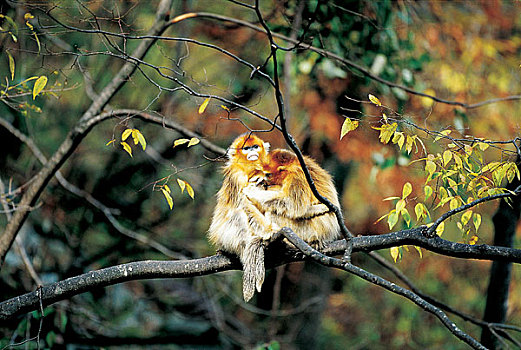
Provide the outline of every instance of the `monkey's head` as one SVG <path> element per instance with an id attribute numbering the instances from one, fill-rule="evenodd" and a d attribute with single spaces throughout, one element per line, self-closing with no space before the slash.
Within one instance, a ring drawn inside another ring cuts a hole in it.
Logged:
<path id="1" fill-rule="evenodd" d="M 290 172 L 294 172 L 301 169 L 298 160 L 296 156 L 293 152 L 287 150 L 281 149 L 277 149 L 269 154 L 269 161 L 264 164 L 263 170 L 265 174 L 267 181 L 267 186 L 281 185 Z"/>
<path id="2" fill-rule="evenodd" d="M 266 158 L 269 151 L 270 144 L 261 140 L 261 139 L 254 135 L 250 134 L 243 134 L 233 141 L 227 152 L 227 156 L 229 160 L 229 162 L 246 164 L 252 162 L 263 163 Z"/>

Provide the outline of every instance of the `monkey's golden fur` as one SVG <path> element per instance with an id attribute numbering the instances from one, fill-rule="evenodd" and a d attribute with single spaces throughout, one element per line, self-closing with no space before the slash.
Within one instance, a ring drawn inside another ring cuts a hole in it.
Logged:
<path id="1" fill-rule="evenodd" d="M 227 153 L 228 160 L 223 169 L 224 175 L 223 184 L 217 195 L 217 202 L 208 234 L 210 242 L 220 249 L 237 254 L 240 258 L 244 270 L 243 279 L 243 297 L 247 302 L 253 295 L 256 287 L 260 291 L 265 276 L 264 263 L 264 247 L 259 242 L 256 232 L 262 232 L 268 235 L 279 228 L 268 221 L 265 217 L 245 196 L 242 191 L 248 184 L 252 177 L 263 173 L 263 166 L 269 150 L 269 145 L 254 135 L 245 134 L 238 137 L 231 145 Z"/>
<path id="2" fill-rule="evenodd" d="M 306 180 L 305 175 L 295 154 L 287 150 L 278 149 L 271 152 L 263 166 L 263 170 L 265 174 L 264 187 L 250 183 L 242 192 L 254 203 L 264 215 L 278 226 L 291 228 L 297 235 L 307 242 L 319 246 L 326 242 L 336 239 L 341 232 L 335 215 L 323 204 L 318 201 L 312 192 Z M 337 192 L 331 177 L 328 172 L 321 168 L 311 157 L 303 156 L 318 192 L 336 206 L 340 208 Z"/>

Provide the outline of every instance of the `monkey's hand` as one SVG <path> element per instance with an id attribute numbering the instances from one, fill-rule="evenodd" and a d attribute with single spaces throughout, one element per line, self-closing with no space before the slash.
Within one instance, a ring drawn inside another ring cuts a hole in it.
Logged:
<path id="1" fill-rule="evenodd" d="M 263 205 L 267 202 L 272 200 L 280 196 L 280 192 L 271 190 L 265 190 L 259 187 L 253 183 L 249 184 L 241 190 L 245 196 L 253 202 Z"/>
<path id="2" fill-rule="evenodd" d="M 260 187 L 261 188 L 266 189 L 268 185 L 266 177 L 261 175 L 255 175 L 251 177 L 248 182 L 249 183 L 248 186 L 255 184 L 256 187 Z"/>

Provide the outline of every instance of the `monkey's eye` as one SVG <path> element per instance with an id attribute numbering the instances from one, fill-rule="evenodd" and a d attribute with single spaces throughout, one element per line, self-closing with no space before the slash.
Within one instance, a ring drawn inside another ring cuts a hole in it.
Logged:
<path id="1" fill-rule="evenodd" d="M 250 147 L 255 150 L 256 150 L 260 148 L 260 146 L 258 145 L 254 145 Z"/>
<path id="2" fill-rule="evenodd" d="M 241 148 L 245 151 L 249 151 L 252 147 L 251 146 L 248 146 Z"/>

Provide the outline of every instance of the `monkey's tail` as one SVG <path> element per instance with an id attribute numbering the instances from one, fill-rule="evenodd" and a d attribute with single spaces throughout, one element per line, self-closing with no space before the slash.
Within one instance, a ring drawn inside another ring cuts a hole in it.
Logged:
<path id="1" fill-rule="evenodd" d="M 265 276 L 264 255 L 264 246 L 261 238 L 255 238 L 248 242 L 243 252 L 241 259 L 243 266 L 243 299 L 247 302 L 252 298 L 255 292 L 255 288 L 260 293 Z"/>

